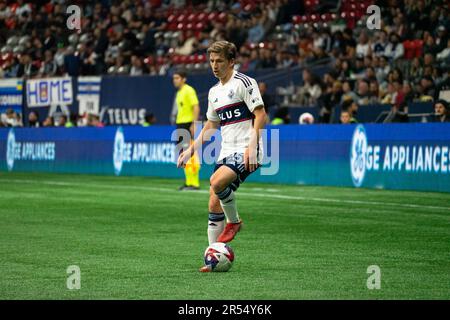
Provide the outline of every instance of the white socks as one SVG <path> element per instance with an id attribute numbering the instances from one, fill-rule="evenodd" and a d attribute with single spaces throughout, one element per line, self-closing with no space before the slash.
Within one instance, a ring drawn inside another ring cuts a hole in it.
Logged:
<path id="1" fill-rule="evenodd" d="M 222 232 L 224 229 L 225 223 L 224 219 L 225 219 L 224 213 L 209 213 L 208 229 L 207 229 L 209 245 L 216 242 L 218 237 Z"/>
<path id="2" fill-rule="evenodd" d="M 238 223 L 240 220 L 237 210 L 235 195 L 231 188 L 228 186 L 222 191 L 218 193 L 216 193 L 220 200 L 220 203 L 223 210 L 227 219 L 228 224 L 229 223 Z"/>

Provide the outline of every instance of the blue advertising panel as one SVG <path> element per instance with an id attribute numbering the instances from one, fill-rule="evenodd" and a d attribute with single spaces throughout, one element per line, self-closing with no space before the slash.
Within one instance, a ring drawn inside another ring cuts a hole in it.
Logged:
<path id="1" fill-rule="evenodd" d="M 262 182 L 376 188 L 421 190 L 450 192 L 450 123 L 436 123 L 430 124 L 414 123 L 407 124 L 333 125 L 291 125 L 266 127 L 269 131 L 268 140 L 264 147 L 267 160 L 262 168 L 250 176 L 248 180 Z M 30 171 L 88 173 L 119 175 L 134 175 L 175 178 L 183 178 L 183 171 L 175 167 L 177 152 L 171 138 L 174 126 L 153 126 L 144 128 L 137 126 L 112 126 L 103 128 L 50 128 L 28 129 L 22 128 L 0 129 L 0 171 Z M 213 168 L 212 163 L 204 161 L 211 150 L 205 147 L 202 154 L 201 178 L 208 178 Z"/>

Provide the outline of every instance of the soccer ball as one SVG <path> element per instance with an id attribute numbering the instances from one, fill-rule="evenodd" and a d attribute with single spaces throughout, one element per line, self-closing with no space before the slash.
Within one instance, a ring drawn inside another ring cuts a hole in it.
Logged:
<path id="1" fill-rule="evenodd" d="M 314 119 L 313 115 L 307 112 L 306 112 L 302 114 L 301 114 L 299 118 L 299 124 L 312 124 L 314 123 Z"/>
<path id="2" fill-rule="evenodd" d="M 210 268 L 214 272 L 224 272 L 228 271 L 231 267 L 234 260 L 234 253 L 230 246 L 224 243 L 220 242 L 216 242 L 207 247 L 204 254 L 204 261 L 206 266 Z"/>

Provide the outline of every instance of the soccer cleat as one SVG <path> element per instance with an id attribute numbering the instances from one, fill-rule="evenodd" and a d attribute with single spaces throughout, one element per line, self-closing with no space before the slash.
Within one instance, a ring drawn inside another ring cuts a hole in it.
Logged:
<path id="1" fill-rule="evenodd" d="M 198 270 L 203 273 L 210 272 L 212 271 L 210 266 L 206 266 L 206 265 L 202 267 Z"/>
<path id="2" fill-rule="evenodd" d="M 240 222 L 236 223 L 227 223 L 224 230 L 219 236 L 216 241 L 219 242 L 227 243 L 233 240 L 235 236 L 240 230 L 242 226 L 242 219 Z"/>
<path id="3" fill-rule="evenodd" d="M 187 185 L 185 184 L 181 186 L 178 188 L 178 191 L 182 191 L 185 190 L 186 187 L 187 189 Z"/>
<path id="4" fill-rule="evenodd" d="M 188 190 L 193 191 L 200 190 L 200 188 L 198 187 L 192 186 L 188 186 L 184 188 L 184 190 Z"/>

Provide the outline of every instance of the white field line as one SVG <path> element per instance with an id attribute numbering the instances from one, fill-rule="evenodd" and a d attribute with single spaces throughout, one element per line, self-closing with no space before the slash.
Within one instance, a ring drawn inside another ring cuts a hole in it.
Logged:
<path id="1" fill-rule="evenodd" d="M 275 194 L 270 194 L 250 193 L 239 191 L 239 196 L 251 197 L 255 198 L 276 199 L 310 201 L 332 203 L 354 204 L 361 205 L 387 205 L 397 207 L 426 209 L 450 211 L 450 207 L 424 205 L 387 202 L 367 201 L 360 200 L 340 199 L 309 197 L 295 196 Z M 45 180 L 10 179 L 0 179 L 0 182 L 28 183 L 66 186 L 78 186 L 83 187 L 87 185 L 85 183 L 78 183 L 57 181 Z M 148 191 L 155 191 L 174 192 L 177 190 L 170 188 L 145 187 L 131 186 L 124 186 L 117 184 L 112 185 L 102 184 L 97 184 L 89 183 L 88 186 L 91 186 L 100 188 L 115 189 L 121 188 Z M 209 194 L 209 190 L 201 190 L 197 191 L 183 191 L 180 193 L 189 193 L 189 195 L 196 194 Z"/>

